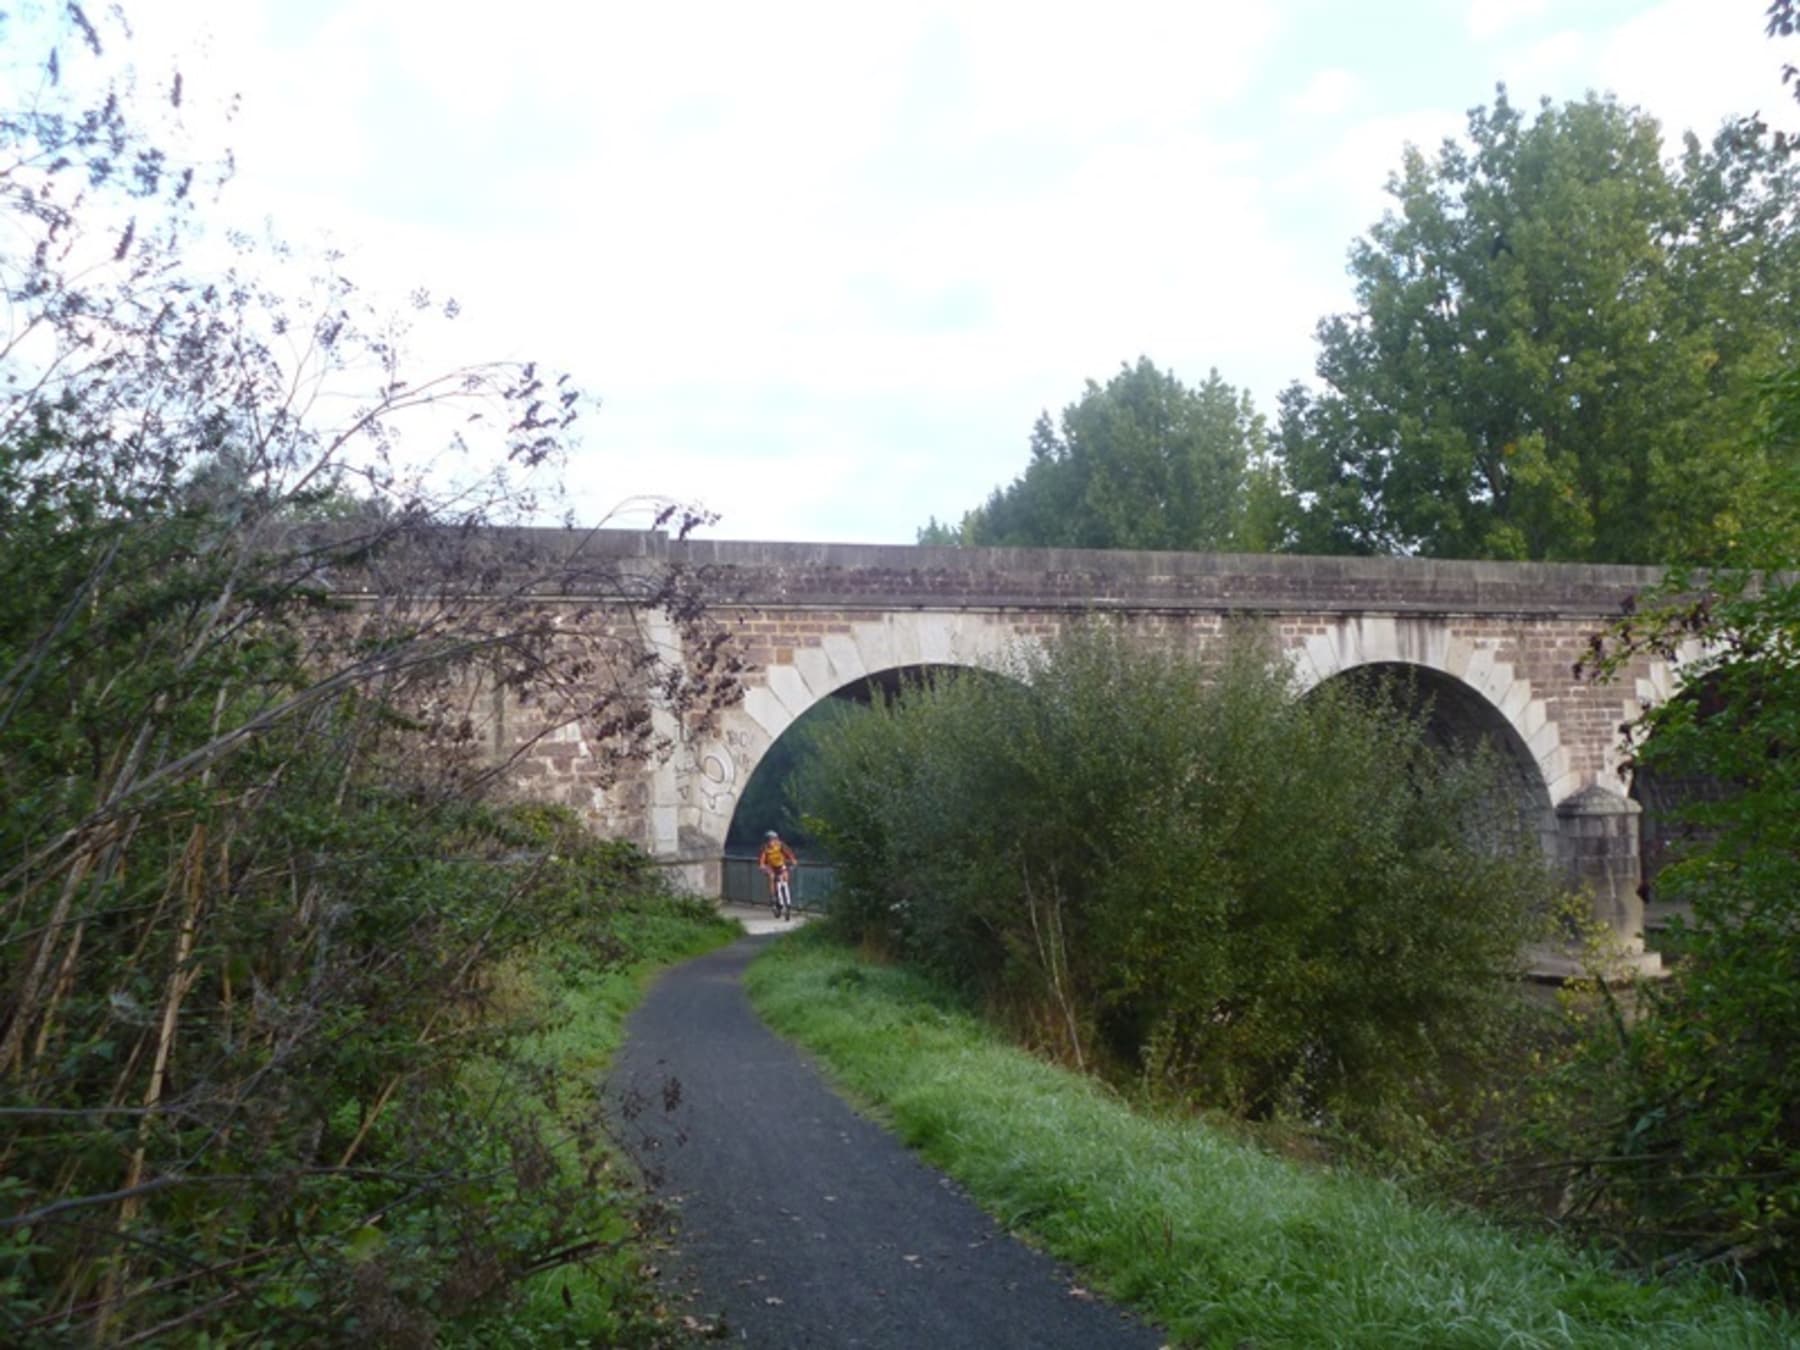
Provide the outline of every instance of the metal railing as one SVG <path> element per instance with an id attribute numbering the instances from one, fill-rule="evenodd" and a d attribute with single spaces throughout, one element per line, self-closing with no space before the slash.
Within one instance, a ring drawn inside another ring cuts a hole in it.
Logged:
<path id="1" fill-rule="evenodd" d="M 758 867 L 756 857 L 727 855 L 721 861 L 721 899 L 727 903 L 758 906 L 768 904 L 768 882 Z M 836 885 L 836 870 L 832 864 L 802 861 L 795 868 L 790 884 L 795 906 L 802 911 L 823 912 L 829 909 Z"/>

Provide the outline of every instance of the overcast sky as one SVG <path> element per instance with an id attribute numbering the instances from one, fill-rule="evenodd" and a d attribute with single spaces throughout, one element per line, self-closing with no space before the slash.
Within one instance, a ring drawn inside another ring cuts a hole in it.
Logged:
<path id="1" fill-rule="evenodd" d="M 132 0 L 140 54 L 179 51 L 189 90 L 243 96 L 228 138 L 242 170 L 224 200 L 237 218 L 269 217 L 297 243 L 329 235 L 362 281 L 402 296 L 418 284 L 458 297 L 457 356 L 532 356 L 571 373 L 600 400 L 567 476 L 578 516 L 591 521 L 634 493 L 696 497 L 723 515 L 713 537 L 908 542 L 928 516 L 953 519 L 1023 468 L 1031 422 L 1143 354 L 1192 382 L 1214 367 L 1272 414 L 1275 391 L 1312 371 L 1314 323 L 1350 303 L 1346 249 L 1383 211 L 1383 184 L 1408 141 L 1432 147 L 1504 80 L 1518 105 L 1607 89 L 1655 114 L 1673 135 L 1755 109 L 1785 115 L 1779 48 L 1761 36 L 1761 0 L 1164 0 L 1160 3 L 656 4 L 386 0 Z"/>

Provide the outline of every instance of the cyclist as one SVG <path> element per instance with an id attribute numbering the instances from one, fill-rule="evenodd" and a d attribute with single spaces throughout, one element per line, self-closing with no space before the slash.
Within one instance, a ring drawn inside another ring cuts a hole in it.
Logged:
<path id="1" fill-rule="evenodd" d="M 759 856 L 759 866 L 768 878 L 771 905 L 778 918 L 786 918 L 791 912 L 791 899 L 783 903 L 784 892 L 778 891 L 778 883 L 789 882 L 791 870 L 798 862 L 798 858 L 790 847 L 780 839 L 778 832 L 770 830 L 765 833 L 765 842 Z"/>

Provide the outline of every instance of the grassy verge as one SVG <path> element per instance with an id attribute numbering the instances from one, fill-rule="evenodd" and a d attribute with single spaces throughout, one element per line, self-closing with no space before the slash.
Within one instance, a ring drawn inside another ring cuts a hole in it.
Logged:
<path id="1" fill-rule="evenodd" d="M 1800 1328 L 1780 1314 L 1703 1281 L 1652 1287 L 1619 1276 L 1596 1257 L 1410 1202 L 1391 1186 L 1362 1176 L 1300 1168 L 1198 1125 L 1137 1114 L 1098 1086 L 1011 1048 L 942 993 L 903 971 L 864 965 L 814 932 L 778 943 L 749 969 L 752 1002 L 772 1025 L 815 1052 L 834 1076 L 1006 1224 L 1083 1270 L 1094 1285 L 1137 1307 L 1185 1344 L 1233 1346 L 1602 1347 L 1744 1347 L 1800 1344 Z"/>
<path id="2" fill-rule="evenodd" d="M 521 1110 L 547 1155 L 533 1180 L 546 1216 L 537 1240 L 546 1250 L 586 1249 L 582 1259 L 527 1278 L 501 1307 L 488 1306 L 447 1340 L 467 1346 L 611 1347 L 662 1344 L 666 1335 L 637 1241 L 640 1195 L 600 1124 L 598 1084 L 622 1041 L 624 1022 L 656 973 L 672 963 L 717 947 L 741 935 L 739 927 L 709 914 L 707 907 L 654 897 L 617 912 L 582 939 L 546 942 L 506 972 L 504 1002 L 518 1028 L 497 1051 L 469 1064 L 464 1085 L 476 1100 L 504 1100 Z M 521 1145 L 508 1141 L 515 1173 Z"/>

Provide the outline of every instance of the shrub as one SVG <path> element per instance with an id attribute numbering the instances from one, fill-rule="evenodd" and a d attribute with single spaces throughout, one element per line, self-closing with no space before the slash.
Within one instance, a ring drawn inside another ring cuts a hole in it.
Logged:
<path id="1" fill-rule="evenodd" d="M 1600 1019 L 1562 1068 L 1559 1097 L 1588 1104 L 1581 1112 L 1547 1112 L 1552 1147 L 1565 1166 L 1567 1211 L 1662 1267 L 1727 1264 L 1761 1287 L 1793 1296 L 1800 1278 L 1800 972 L 1800 587 L 1793 573 L 1737 571 L 1706 577 L 1674 574 L 1602 643 L 1601 673 L 1638 651 L 1670 654 L 1678 642 L 1698 637 L 1711 651 L 1684 674 L 1706 697 L 1672 699 L 1632 725 L 1632 767 L 1711 783 L 1718 789 L 1682 812 L 1691 825 L 1657 878 L 1659 897 L 1687 905 L 1692 917 L 1675 925 L 1682 958 L 1669 980 L 1638 990 L 1635 1019 Z M 1800 376 L 1789 376 L 1776 389 L 1776 413 L 1800 423 Z M 1791 566 L 1797 552 L 1793 538 L 1766 543 L 1765 560 Z"/>
<path id="2" fill-rule="evenodd" d="M 911 689 L 829 736 L 800 789 L 841 870 L 842 896 L 832 917 L 851 939 L 880 942 L 962 989 L 1010 1004 L 1071 1061 L 1131 1065 L 1152 1087 L 1256 1117 L 1290 1111 L 1391 1136 L 1406 1126 L 1399 1106 L 1499 1023 L 1526 940 L 1551 891 L 1525 837 L 1507 854 L 1489 852 L 1492 769 L 1480 755 L 1447 760 L 1428 744 L 1423 723 L 1380 690 L 1326 686 L 1299 700 L 1286 668 L 1258 641 L 1242 635 L 1212 669 L 1095 624 L 1016 662 L 1011 680 L 973 674 Z"/>
<path id="3" fill-rule="evenodd" d="M 90 67 L 124 18 L 71 6 L 8 16 L 7 69 L 41 61 L 0 107 L 0 288 L 12 330 L 0 349 L 0 1151 L 0 1341 L 422 1342 L 436 1317 L 479 1305 L 528 1265 L 566 1252 L 558 1207 L 539 1205 L 537 1148 L 511 1101 L 474 1101 L 458 1067 L 495 1034 L 486 1015 L 507 959 L 545 930 L 575 927 L 645 878 L 641 856 L 584 847 L 566 815 L 495 815 L 471 709 L 473 683 L 537 705 L 544 728 L 579 721 L 596 758 L 613 768 L 662 750 L 666 715 L 696 723 L 728 696 L 732 657 L 696 673 L 646 652 L 620 616 L 549 614 L 534 595 L 629 594 L 689 635 L 705 620 L 686 578 L 638 576 L 621 592 L 604 562 L 538 560 L 478 527 L 521 517 L 562 456 L 581 396 L 560 377 L 523 362 L 420 374 L 403 356 L 395 317 L 373 310 L 329 256 L 292 300 L 268 280 L 288 250 L 227 232 L 195 266 L 186 254 L 205 179 L 189 146 L 154 144 L 133 122 L 132 80 Z M 489 466 L 451 483 L 423 469 L 429 461 Z"/>

